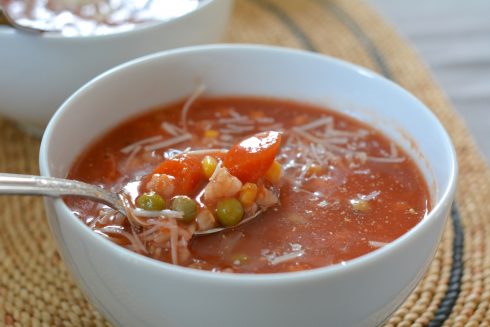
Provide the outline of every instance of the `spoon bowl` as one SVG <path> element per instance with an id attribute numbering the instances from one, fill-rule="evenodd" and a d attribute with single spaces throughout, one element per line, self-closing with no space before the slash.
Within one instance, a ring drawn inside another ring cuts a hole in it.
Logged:
<path id="1" fill-rule="evenodd" d="M 133 205 L 130 201 L 124 189 L 116 193 L 108 191 L 101 187 L 75 180 L 59 178 L 30 175 L 0 173 L 0 194 L 21 195 L 39 195 L 52 197 L 75 196 L 88 198 L 100 203 L 107 205 L 127 217 L 133 216 L 127 213 Z M 228 227 L 218 227 L 206 230 L 198 230 L 194 231 L 193 235 L 207 235 L 217 233 L 227 229 L 234 228 L 249 222 L 265 211 L 265 209 L 261 209 L 248 216 L 244 217 L 238 224 Z M 184 152 L 187 154 L 194 155 L 203 155 L 211 153 L 226 153 L 228 150 L 220 149 L 208 149 Z"/>

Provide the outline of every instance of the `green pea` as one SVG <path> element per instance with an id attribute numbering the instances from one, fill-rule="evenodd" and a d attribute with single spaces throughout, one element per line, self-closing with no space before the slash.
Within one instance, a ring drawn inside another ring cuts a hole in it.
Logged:
<path id="1" fill-rule="evenodd" d="M 221 224 L 226 227 L 230 227 L 235 225 L 239 223 L 243 217 L 244 213 L 243 207 L 239 200 L 232 198 L 228 198 L 222 200 L 218 202 L 216 209 L 216 214 L 218 219 Z"/>
<path id="2" fill-rule="evenodd" d="M 172 210 L 182 212 L 183 214 L 183 221 L 187 223 L 194 221 L 197 215 L 197 204 L 192 199 L 187 196 L 177 196 L 173 198 L 171 205 Z"/>
<path id="3" fill-rule="evenodd" d="M 154 192 L 147 192 L 149 193 L 144 193 L 137 198 L 136 201 L 136 205 L 137 207 L 145 210 L 156 211 L 163 210 L 165 207 L 165 201 L 161 196 Z"/>

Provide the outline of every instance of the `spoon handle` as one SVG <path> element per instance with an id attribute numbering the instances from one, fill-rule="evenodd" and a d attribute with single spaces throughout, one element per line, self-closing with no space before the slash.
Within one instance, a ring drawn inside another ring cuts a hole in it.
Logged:
<path id="1" fill-rule="evenodd" d="M 51 177 L 47 177 L 31 175 L 27 175 L 0 173 L 0 194 L 21 195 L 40 195 L 54 197 L 58 197 L 70 195 L 75 196 L 79 196 L 94 199 L 110 206 L 120 211 L 122 206 L 118 197 L 115 193 L 109 192 L 97 186 L 78 181 Z"/>

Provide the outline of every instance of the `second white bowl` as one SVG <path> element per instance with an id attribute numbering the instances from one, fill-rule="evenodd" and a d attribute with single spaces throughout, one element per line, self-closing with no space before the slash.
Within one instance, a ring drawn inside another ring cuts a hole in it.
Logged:
<path id="1" fill-rule="evenodd" d="M 0 113 L 17 122 L 26 130 L 40 136 L 49 120 L 59 106 L 74 92 L 85 83 L 106 70 L 129 60 L 155 52 L 182 46 L 217 42 L 222 36 L 231 10 L 232 0 L 204 0 L 197 8 L 185 15 L 155 24 L 137 27 L 130 31 L 106 35 L 72 37 L 41 35 L 19 31 L 6 26 L 0 26 L 0 42 L 1 46 L 0 57 Z"/>

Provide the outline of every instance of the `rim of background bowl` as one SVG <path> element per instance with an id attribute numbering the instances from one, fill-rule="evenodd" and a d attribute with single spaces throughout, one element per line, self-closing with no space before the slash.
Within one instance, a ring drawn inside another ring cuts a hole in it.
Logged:
<path id="1" fill-rule="evenodd" d="M 189 18 L 196 14 L 210 5 L 211 3 L 221 1 L 233 1 L 231 0 L 199 0 L 198 6 L 194 9 L 182 15 L 169 18 L 165 20 L 148 23 L 136 24 L 134 28 L 124 31 L 105 34 L 97 34 L 84 36 L 80 35 L 70 36 L 65 36 L 59 33 L 40 33 L 37 35 L 34 33 L 28 33 L 34 36 L 52 41 L 66 42 L 64 41 L 75 42 L 86 40 L 96 40 L 110 38 L 122 38 L 132 34 L 136 34 L 143 33 L 149 30 L 157 30 L 164 27 L 166 25 L 172 25 L 183 19 Z M 0 26 L 0 34 L 5 33 L 27 33 L 5 25 L 6 26 Z"/>
<path id="2" fill-rule="evenodd" d="M 53 199 L 55 206 L 63 211 L 64 215 L 69 216 L 78 229 L 94 242 L 99 242 L 100 246 L 104 246 L 121 256 L 125 256 L 132 261 L 145 266 L 145 269 L 154 269 L 177 273 L 183 276 L 205 278 L 207 281 L 232 284 L 237 283 L 249 283 L 253 284 L 262 283 L 268 284 L 281 283 L 285 281 L 303 281 L 320 279 L 350 270 L 355 270 L 367 265 L 375 264 L 379 260 L 395 251 L 406 243 L 429 224 L 433 220 L 435 215 L 442 215 L 444 208 L 451 205 L 456 186 L 457 173 L 458 169 L 455 150 L 450 138 L 445 129 L 430 109 L 413 95 L 397 84 L 370 70 L 343 60 L 324 55 L 301 50 L 282 47 L 250 44 L 217 44 L 213 45 L 200 45 L 168 50 L 138 58 L 115 67 L 99 75 L 80 88 L 62 104 L 48 124 L 41 143 L 39 160 L 41 174 L 45 176 L 52 176 L 49 168 L 47 155 L 50 141 L 53 131 L 58 128 L 57 123 L 69 109 L 72 102 L 86 93 L 110 76 L 120 74 L 127 70 L 156 61 L 189 53 L 236 51 L 268 52 L 280 55 L 292 55 L 326 61 L 328 65 L 338 66 L 345 70 L 349 70 L 359 75 L 377 80 L 417 104 L 441 135 L 442 142 L 447 144 L 450 159 L 449 181 L 440 198 L 426 217 L 425 217 L 411 229 L 395 240 L 380 248 L 368 253 L 345 262 L 303 271 L 275 273 L 254 274 L 250 273 L 219 273 L 180 266 L 155 260 L 136 253 L 118 245 L 98 235 L 76 217 L 64 202 L 60 199 Z"/>

